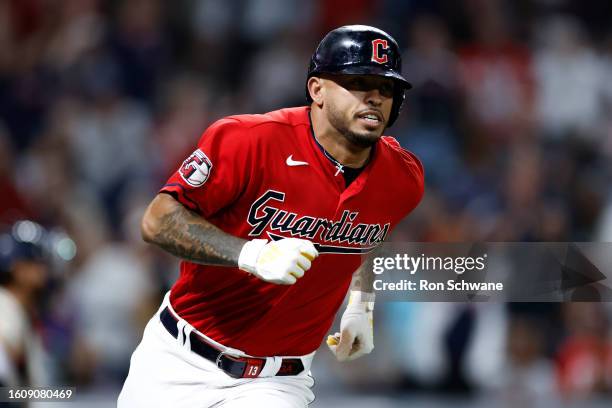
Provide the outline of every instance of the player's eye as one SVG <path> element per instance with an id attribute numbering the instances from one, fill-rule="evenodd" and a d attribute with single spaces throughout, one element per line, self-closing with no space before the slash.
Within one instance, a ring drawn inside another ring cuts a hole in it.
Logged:
<path id="1" fill-rule="evenodd" d="M 383 83 L 379 88 L 380 93 L 384 96 L 387 97 L 392 97 L 393 95 L 393 84 L 391 83 L 385 82 L 387 83 Z"/>
<path id="2" fill-rule="evenodd" d="M 348 85 L 350 89 L 359 90 L 364 90 L 365 86 L 365 84 L 362 78 L 352 78 L 348 80 Z"/>

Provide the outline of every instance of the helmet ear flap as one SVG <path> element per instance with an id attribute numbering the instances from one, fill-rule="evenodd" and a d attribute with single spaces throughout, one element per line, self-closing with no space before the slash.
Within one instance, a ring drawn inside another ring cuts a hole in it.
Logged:
<path id="1" fill-rule="evenodd" d="M 395 122 L 398 117 L 402 107 L 405 100 L 405 89 L 399 86 L 394 90 L 393 103 L 388 124 L 387 123 L 387 128 L 392 126 Z"/>

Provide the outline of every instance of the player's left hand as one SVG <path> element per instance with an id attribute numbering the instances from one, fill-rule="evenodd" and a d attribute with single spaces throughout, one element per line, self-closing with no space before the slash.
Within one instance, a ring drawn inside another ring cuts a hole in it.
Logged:
<path id="1" fill-rule="evenodd" d="M 373 316 L 374 294 L 356 291 L 352 291 L 349 299 L 349 303 L 341 319 L 341 331 L 332 336 L 328 336 L 327 345 L 338 360 L 342 362 L 353 360 L 371 352 L 374 348 L 373 337 Z"/>

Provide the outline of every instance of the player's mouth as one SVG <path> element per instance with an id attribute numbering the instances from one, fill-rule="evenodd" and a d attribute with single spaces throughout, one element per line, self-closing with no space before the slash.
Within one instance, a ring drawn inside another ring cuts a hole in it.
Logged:
<path id="1" fill-rule="evenodd" d="M 369 109 L 362 111 L 358 112 L 357 117 L 359 121 L 363 123 L 369 127 L 373 127 L 373 128 L 377 127 L 383 123 L 383 117 L 382 113 L 376 110 Z"/>

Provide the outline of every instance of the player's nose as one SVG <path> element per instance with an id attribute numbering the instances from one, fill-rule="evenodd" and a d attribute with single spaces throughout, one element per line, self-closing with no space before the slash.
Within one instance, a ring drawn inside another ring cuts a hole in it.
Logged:
<path id="1" fill-rule="evenodd" d="M 383 103 L 384 97 L 378 88 L 372 88 L 367 91 L 364 98 L 366 103 L 369 105 L 375 106 L 379 106 Z"/>

